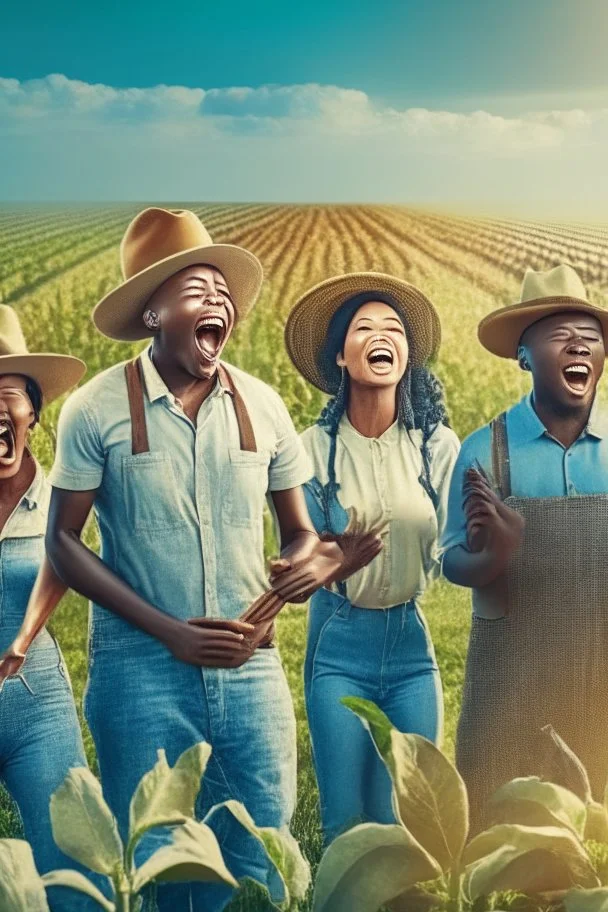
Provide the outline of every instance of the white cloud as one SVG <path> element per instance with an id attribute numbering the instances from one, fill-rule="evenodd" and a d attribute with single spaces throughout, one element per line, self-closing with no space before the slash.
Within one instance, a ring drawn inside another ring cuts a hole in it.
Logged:
<path id="1" fill-rule="evenodd" d="M 111 198 L 336 199 L 405 201 L 487 199 L 490 192 L 498 199 L 530 201 L 532 197 L 543 201 L 567 192 L 572 203 L 587 197 L 599 205 L 606 182 L 602 163 L 608 140 L 608 109 L 579 107 L 521 112 L 507 116 L 480 109 L 465 113 L 412 107 L 401 109 L 381 104 L 360 90 L 317 84 L 203 89 L 161 85 L 148 88 L 116 88 L 101 84 L 90 84 L 57 74 L 34 80 L 0 79 L 0 167 L 13 178 L 7 198 Z M 590 189 L 581 186 L 581 174 Z"/>

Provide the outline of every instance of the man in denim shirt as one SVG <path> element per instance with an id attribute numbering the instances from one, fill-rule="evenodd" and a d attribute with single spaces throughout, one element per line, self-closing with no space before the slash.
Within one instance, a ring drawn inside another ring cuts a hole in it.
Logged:
<path id="1" fill-rule="evenodd" d="M 296 779 L 295 720 L 289 691 L 276 648 L 266 648 L 272 616 L 287 599 L 303 601 L 338 570 L 341 553 L 335 544 L 319 542 L 309 519 L 300 485 L 312 475 L 309 463 L 281 398 L 263 382 L 218 360 L 236 319 L 241 320 L 254 304 L 261 282 L 261 266 L 249 252 L 227 245 L 214 245 L 194 213 L 148 209 L 130 224 L 121 249 L 126 280 L 97 306 L 93 320 L 106 335 L 121 339 L 152 338 L 152 345 L 131 365 L 118 364 L 94 378 L 68 400 L 60 417 L 47 548 L 58 575 L 91 600 L 89 677 L 84 708 L 97 748 L 104 791 L 125 835 L 130 798 L 141 775 L 154 764 L 158 748 L 165 748 L 170 764 L 190 745 L 205 740 L 214 748 L 196 810 L 201 817 L 213 805 L 230 797 L 242 801 L 258 825 L 287 828 L 294 808 Z M 237 619 L 268 586 L 263 553 L 263 507 L 269 493 L 280 525 L 282 550 L 263 622 L 253 626 Z M 159 909 L 222 909 L 230 898 L 229 888 L 186 884 L 158 889 Z M 237 878 L 248 874 L 264 882 L 267 873 L 249 842 L 226 829 L 216 831 L 229 869 Z M 80 532 L 93 505 L 101 533 L 101 561 L 80 540 Z"/>

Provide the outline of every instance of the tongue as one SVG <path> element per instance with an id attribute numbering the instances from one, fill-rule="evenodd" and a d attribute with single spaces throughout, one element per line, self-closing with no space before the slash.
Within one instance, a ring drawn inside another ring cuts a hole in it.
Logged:
<path id="1" fill-rule="evenodd" d="M 582 389 L 585 387 L 587 380 L 587 376 L 579 373 L 571 373 L 567 372 L 565 375 L 568 383 L 573 387 L 578 389 Z"/>
<path id="2" fill-rule="evenodd" d="M 0 458 L 4 457 L 8 452 L 9 448 L 8 444 L 4 439 L 0 438 Z"/>
<path id="3" fill-rule="evenodd" d="M 198 332 L 198 342 L 204 354 L 210 358 L 214 358 L 219 347 L 219 343 L 218 334 L 212 330 L 204 330 L 204 329 Z"/>

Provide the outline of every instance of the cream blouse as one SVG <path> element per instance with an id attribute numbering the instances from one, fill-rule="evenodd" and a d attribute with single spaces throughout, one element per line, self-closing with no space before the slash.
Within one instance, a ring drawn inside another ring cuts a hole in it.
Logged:
<path id="1" fill-rule="evenodd" d="M 423 469 L 421 449 L 422 431 L 408 431 L 396 422 L 379 438 L 366 438 L 354 428 L 345 414 L 340 421 L 337 438 L 335 468 L 339 503 L 346 510 L 354 508 L 358 519 L 368 528 L 387 521 L 389 530 L 383 537 L 384 547 L 376 559 L 346 580 L 347 596 L 355 606 L 369 608 L 385 608 L 406 602 L 422 594 L 429 579 L 439 575 L 438 539 L 445 524 L 450 477 L 460 446 L 456 433 L 440 423 L 428 441 L 431 480 L 438 497 L 437 511 L 418 479 Z M 300 435 L 311 460 L 317 480 L 324 486 L 328 481 L 329 433 L 315 424 Z"/>

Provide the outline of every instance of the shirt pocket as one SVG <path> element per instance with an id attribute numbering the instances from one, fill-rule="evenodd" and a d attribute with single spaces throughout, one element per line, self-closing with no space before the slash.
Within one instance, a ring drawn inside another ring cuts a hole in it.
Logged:
<path id="1" fill-rule="evenodd" d="M 174 529 L 184 524 L 186 517 L 181 507 L 178 487 L 176 481 L 173 462 L 169 452 L 160 452 L 144 453 L 122 457 L 122 490 L 128 523 L 135 530 L 144 532 Z"/>
<path id="2" fill-rule="evenodd" d="M 268 484 L 268 476 L 270 457 L 268 452 L 252 452 L 229 448 L 229 459 L 224 469 L 222 492 L 222 514 L 228 524 L 241 527 L 250 527 L 263 523 L 263 513 Z"/>

